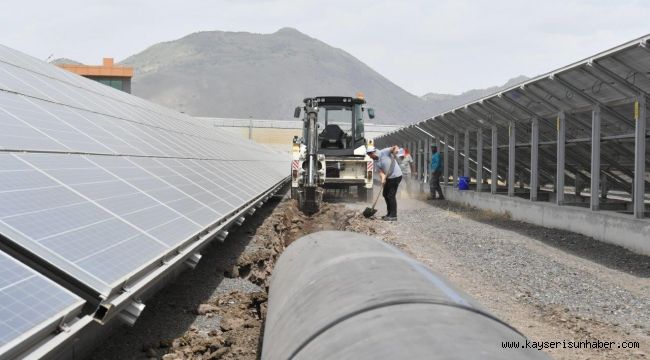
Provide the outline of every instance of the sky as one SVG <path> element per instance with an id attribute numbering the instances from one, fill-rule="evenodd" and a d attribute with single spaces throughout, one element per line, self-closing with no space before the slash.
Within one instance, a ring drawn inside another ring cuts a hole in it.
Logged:
<path id="1" fill-rule="evenodd" d="M 415 95 L 422 95 L 429 92 L 457 94 L 467 90 L 499 85 L 518 75 L 535 76 L 569 64 L 649 33 L 650 1 L 616 0 L 567 1 L 485 0 L 322 0 L 306 1 L 290 0 L 109 0 L 60 0 L 56 1 L 0 0 L 0 43 L 44 60 L 64 57 L 88 64 L 100 64 L 102 57 L 113 57 L 118 61 L 137 53 L 156 43 L 177 39 L 194 32 L 214 30 L 271 33 L 283 27 L 293 27 L 304 33 L 350 53 L 393 82 Z"/>

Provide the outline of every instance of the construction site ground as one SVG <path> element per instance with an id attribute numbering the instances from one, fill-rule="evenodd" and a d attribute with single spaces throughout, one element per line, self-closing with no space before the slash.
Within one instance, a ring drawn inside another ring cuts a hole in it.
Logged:
<path id="1" fill-rule="evenodd" d="M 302 235 L 321 230 L 344 230 L 364 233 L 393 244 L 447 278 L 459 288 L 478 300 L 490 312 L 514 326 L 533 341 L 595 341 L 638 342 L 639 349 L 545 349 L 556 359 L 649 359 L 650 353 L 650 258 L 573 233 L 543 228 L 511 220 L 505 216 L 459 206 L 443 201 L 431 201 L 401 193 L 398 202 L 398 222 L 390 222 L 364 218 L 361 213 L 368 203 L 326 203 L 318 214 L 308 217 L 300 212 L 293 201 L 285 199 L 267 203 L 242 226 L 233 231 L 224 243 L 217 243 L 208 248 L 196 269 L 186 272 L 146 303 L 146 309 L 132 329 L 125 327 L 101 344 L 92 355 L 92 359 L 255 359 L 260 355 L 268 286 L 274 263 L 285 247 Z M 377 217 L 385 214 L 385 206 L 380 198 Z"/>

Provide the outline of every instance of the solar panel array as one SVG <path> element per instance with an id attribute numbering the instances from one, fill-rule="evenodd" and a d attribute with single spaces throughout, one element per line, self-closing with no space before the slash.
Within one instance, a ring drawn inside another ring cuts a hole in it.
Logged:
<path id="1" fill-rule="evenodd" d="M 253 142 L 239 139 L 190 117 L 81 77 L 0 45 L 0 225 L 1 243 L 48 269 L 55 269 L 82 285 L 93 297 L 105 298 L 118 291 L 122 284 L 139 276 L 153 265 L 209 228 L 284 180 L 288 174 L 288 158 Z M 29 296 L 48 290 L 51 309 L 44 317 L 63 310 L 79 299 L 21 265 L 3 258 L 0 264 L 0 310 L 21 314 L 20 304 L 39 306 Z M 23 319 L 2 317 L 0 345 L 32 325 L 20 324 L 5 334 L 5 328 Z M 8 286 L 22 282 L 10 296 L 16 296 L 17 300 L 10 303 L 5 296 L 4 281 Z M 34 288 L 43 282 L 52 287 Z"/>
<path id="2" fill-rule="evenodd" d="M 573 187 L 576 183 L 590 184 L 592 122 L 594 109 L 598 109 L 600 120 L 601 157 L 599 173 L 607 178 L 608 189 L 631 194 L 634 177 L 636 110 L 639 98 L 650 94 L 650 35 L 640 38 L 589 58 L 526 81 L 507 89 L 389 133 L 375 140 L 380 147 L 398 143 L 418 147 L 417 142 L 448 139 L 450 146 L 455 146 L 454 136 L 459 147 L 460 175 L 476 176 L 478 130 L 482 129 L 481 138 L 483 146 L 482 162 L 487 168 L 481 175 L 487 176 L 492 161 L 490 151 L 492 145 L 491 128 L 495 127 L 498 152 L 497 170 L 499 179 L 506 179 L 508 173 L 509 133 L 514 132 L 516 140 L 516 178 L 528 186 L 531 175 L 531 142 L 533 118 L 538 121 L 539 143 L 538 185 L 552 188 L 556 182 L 557 142 L 560 121 L 566 125 L 566 156 L 565 166 L 566 184 Z M 463 162 L 466 156 L 472 165 L 467 174 L 463 174 Z M 650 188 L 650 174 L 646 174 L 646 193 Z M 423 157 L 426 163 L 429 149 L 425 149 Z M 646 169 L 650 168 L 650 157 L 646 157 Z M 464 135 L 466 131 L 470 134 L 467 145 Z M 455 160 L 449 157 L 450 164 Z"/>
<path id="3" fill-rule="evenodd" d="M 57 322 L 71 312 L 78 310 L 83 303 L 82 299 L 29 268 L 5 253 L 0 251 L 0 296 L 0 354 L 11 349 L 12 343 L 16 343 L 27 334 L 35 332 L 41 327 Z"/>

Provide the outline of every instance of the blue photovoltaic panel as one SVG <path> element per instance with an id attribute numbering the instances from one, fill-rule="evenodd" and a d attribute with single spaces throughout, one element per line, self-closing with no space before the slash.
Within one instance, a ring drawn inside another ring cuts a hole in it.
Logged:
<path id="1" fill-rule="evenodd" d="M 19 154 L 5 153 L 0 155 L 0 232 L 42 258 L 93 288 L 99 293 L 106 294 L 132 275 L 142 265 L 150 262 L 184 242 L 258 194 L 266 187 L 274 185 L 266 175 L 270 170 L 267 165 L 258 164 L 252 169 L 250 164 L 238 165 L 208 160 L 164 159 L 67 154 Z M 258 179 L 263 184 L 256 188 L 245 185 L 252 180 L 243 180 L 238 184 L 233 175 L 238 173 Z M 118 266 L 105 269 L 104 261 Z M 245 172 L 239 167 L 249 165 Z"/>
<path id="2" fill-rule="evenodd" d="M 0 91 L 0 103 L 0 149 L 9 150 L 0 155 L 0 223 L 0 232 L 21 247 L 103 295 L 107 295 L 142 269 L 189 240 L 285 178 L 287 166 L 286 156 L 275 154 L 256 144 L 211 127 L 197 120 L 41 63 L 10 49 L 0 47 Z"/>
<path id="3" fill-rule="evenodd" d="M 80 308 L 84 301 L 80 298 L 27 267 L 0 250 L 0 356 L 18 342 L 24 339 L 26 334 L 36 331 L 53 323 L 55 324 L 70 313 Z"/>
<path id="4" fill-rule="evenodd" d="M 0 45 L 0 228 L 1 242 L 35 263 L 59 275 L 58 280 L 73 283 L 84 298 L 93 297 L 99 302 L 117 295 L 125 283 L 132 283 L 159 266 L 164 258 L 189 244 L 211 227 L 232 215 L 284 180 L 288 175 L 289 154 L 279 154 L 250 141 L 237 138 L 204 122 L 73 74 Z M 52 317 L 68 315 L 80 299 L 19 263 L 0 258 L 0 345 L 10 348 L 19 338 L 26 337 Z"/>

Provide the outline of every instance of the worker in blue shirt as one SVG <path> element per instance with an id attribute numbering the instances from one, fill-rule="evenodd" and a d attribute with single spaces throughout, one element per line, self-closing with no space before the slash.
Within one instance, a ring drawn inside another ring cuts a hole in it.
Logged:
<path id="1" fill-rule="evenodd" d="M 440 178 L 442 174 L 443 162 L 442 158 L 437 150 L 437 146 L 431 146 L 431 152 L 432 152 L 430 168 L 431 173 L 430 190 L 430 199 L 436 199 L 436 193 L 440 194 L 439 195 L 438 199 L 445 200 L 440 184 Z"/>

